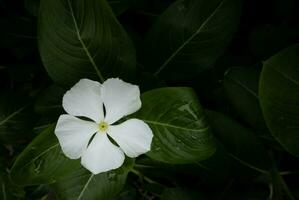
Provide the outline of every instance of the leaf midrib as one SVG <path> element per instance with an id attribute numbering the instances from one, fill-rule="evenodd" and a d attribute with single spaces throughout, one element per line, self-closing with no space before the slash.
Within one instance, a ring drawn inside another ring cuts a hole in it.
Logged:
<path id="1" fill-rule="evenodd" d="M 87 47 L 81 37 L 80 33 L 76 19 L 74 15 L 74 13 L 70 0 L 67 0 L 69 8 L 72 18 L 74 24 L 75 30 L 77 34 L 77 37 L 81 45 L 89 60 L 101 81 L 102 82 L 106 81 L 105 80 L 101 73 L 96 64 Z"/>
<path id="2" fill-rule="evenodd" d="M 248 87 L 241 82 L 232 78 L 229 78 L 230 80 L 234 82 L 238 85 L 245 89 L 245 90 L 251 94 L 257 99 L 259 99 L 258 94 L 253 91 Z"/>
<path id="3" fill-rule="evenodd" d="M 51 150 L 59 146 L 59 143 L 56 143 L 56 144 L 49 147 L 39 154 L 32 160 L 24 165 L 22 168 L 23 168 L 29 165 L 35 161 L 43 155 L 50 151 Z M 94 173 L 93 175 L 92 173 L 88 180 L 84 186 L 77 199 L 78 200 L 80 200 L 83 196 L 84 193 L 93 177 L 94 177 Z"/>
<path id="4" fill-rule="evenodd" d="M 83 196 L 84 193 L 88 186 L 90 182 L 94 176 L 94 174 L 91 174 L 88 180 L 84 186 L 77 199 L 78 200 L 80 200 Z"/>
<path id="5" fill-rule="evenodd" d="M 24 106 L 22 107 L 11 114 L 4 119 L 0 122 L 0 126 L 2 126 L 4 124 L 16 115 L 23 111 L 27 106 Z"/>
<path id="6" fill-rule="evenodd" d="M 275 66 L 268 63 L 268 64 L 271 68 L 269 69 L 273 69 L 271 70 L 275 71 L 287 80 L 295 85 L 299 87 L 299 82 L 288 75 L 277 69 Z"/>
<path id="7" fill-rule="evenodd" d="M 193 40 L 201 31 L 210 20 L 215 14 L 222 5 L 225 0 L 222 0 L 219 4 L 211 14 L 200 26 L 183 44 L 172 54 L 170 56 L 162 65 L 162 66 L 153 74 L 157 76 L 171 61 L 185 46 Z"/>

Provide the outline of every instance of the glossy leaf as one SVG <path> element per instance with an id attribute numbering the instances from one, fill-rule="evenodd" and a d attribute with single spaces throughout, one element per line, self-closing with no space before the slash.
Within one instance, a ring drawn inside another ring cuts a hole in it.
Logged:
<path id="1" fill-rule="evenodd" d="M 260 74 L 258 70 L 252 68 L 238 67 L 234 67 L 236 68 L 231 68 L 227 71 L 225 75 L 223 84 L 228 98 L 234 109 L 239 116 L 248 124 L 255 129 L 260 131 L 267 130 L 262 113 L 259 102 L 258 91 L 259 78 Z"/>
<path id="2" fill-rule="evenodd" d="M 142 109 L 136 114 L 136 118 L 144 120 L 151 128 L 154 135 L 151 150 L 147 155 L 156 160 L 173 164 L 184 163 L 190 163 L 205 159 L 211 156 L 215 151 L 215 146 L 213 138 L 211 134 L 210 129 L 205 120 L 205 117 L 202 109 L 193 90 L 189 88 L 162 88 L 149 91 L 143 94 L 141 98 L 142 102 Z"/>
<path id="3" fill-rule="evenodd" d="M 81 1 L 69 0 L 41 0 L 38 33 L 38 37 L 40 54 L 43 62 L 49 74 L 54 81 L 63 85 L 72 85 L 81 78 L 88 78 L 101 81 L 108 77 L 114 76 L 121 77 L 125 79 L 134 75 L 135 61 L 135 50 L 128 36 L 115 17 L 109 6 L 105 0 L 85 0 Z"/>
<path id="4" fill-rule="evenodd" d="M 297 44 L 286 49 L 280 52 L 266 61 L 263 68 L 260 81 L 260 87 L 259 91 L 260 101 L 266 122 L 272 134 L 288 152 L 298 157 L 299 157 L 299 84 L 299 44 Z"/>
<path id="5" fill-rule="evenodd" d="M 19 156 L 13 166 L 11 172 L 12 179 L 16 184 L 25 186 L 29 185 L 50 184 L 54 189 L 59 199 L 113 199 L 121 190 L 124 185 L 128 173 L 132 166 L 132 160 L 128 160 L 121 168 L 109 172 L 101 173 L 97 175 L 93 175 L 80 165 L 80 160 L 71 160 L 65 157 L 61 150 L 57 139 L 54 133 L 54 124 L 38 136 Z"/>
<path id="6" fill-rule="evenodd" d="M 212 66 L 217 59 L 223 52 L 230 41 L 239 21 L 240 5 L 241 0 L 177 0 L 161 15 L 151 30 L 147 38 L 146 47 L 145 59 L 143 63 L 149 70 L 155 72 L 156 75 L 163 75 L 164 78 L 174 80 L 193 77 L 204 70 Z"/>
<path id="7" fill-rule="evenodd" d="M 254 133 L 244 127 L 234 120 L 223 114 L 213 111 L 206 111 L 207 118 L 210 125 L 215 135 L 221 142 L 232 156 L 242 164 L 246 165 L 251 168 L 260 171 L 267 171 L 271 165 L 271 161 L 264 146 Z"/>

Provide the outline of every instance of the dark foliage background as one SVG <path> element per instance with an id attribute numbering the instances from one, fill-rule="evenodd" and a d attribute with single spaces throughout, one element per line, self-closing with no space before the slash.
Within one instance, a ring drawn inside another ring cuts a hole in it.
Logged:
<path id="1" fill-rule="evenodd" d="M 212 157 L 194 164 L 177 165 L 162 163 L 144 156 L 135 161 L 134 169 L 138 170 L 139 176 L 133 173 L 129 174 L 124 188 L 113 199 L 206 199 L 251 200 L 256 199 L 290 200 L 299 199 L 299 161 L 294 152 L 298 151 L 298 147 L 285 147 L 273 137 L 265 122 L 260 103 L 261 96 L 266 102 L 268 97 L 259 95 L 258 88 L 267 90 L 268 85 L 259 85 L 260 77 L 265 61 L 282 50 L 299 42 L 299 2 L 295 0 L 244 0 L 240 14 L 238 25 L 233 31 L 232 37 L 226 43 L 223 39 L 200 50 L 197 56 L 204 55 L 212 46 L 223 45 L 223 51 L 210 50 L 216 60 L 196 73 L 191 73 L 179 62 L 156 77 L 153 72 L 157 69 L 153 66 L 158 66 L 161 52 L 165 50 L 162 42 L 166 40 L 158 31 L 167 31 L 167 27 L 158 27 L 149 34 L 158 35 L 153 42 L 146 39 L 149 31 L 158 18 L 175 1 L 167 0 L 126 0 L 108 1 L 119 21 L 134 43 L 137 62 L 137 77 L 123 77 L 128 81 L 138 84 L 143 92 L 159 87 L 170 86 L 186 86 L 194 89 L 205 112 L 217 144 L 217 151 Z M 49 184 L 39 184 L 25 187 L 15 184 L 10 177 L 10 170 L 17 157 L 36 136 L 49 125 L 55 123 L 58 117 L 63 111 L 60 102 L 62 96 L 69 87 L 59 82 L 54 85 L 41 59 L 37 42 L 39 0 L 0 0 L 0 159 L 0 199 L 68 199 L 57 195 L 56 189 Z M 298 113 L 292 126 L 297 127 L 297 136 L 287 136 L 294 145 L 294 139 L 299 147 L 298 128 L 299 121 Z M 294 64 L 294 77 L 298 81 L 299 59 Z M 298 100 L 299 91 L 297 88 L 291 98 Z M 299 57 L 298 46 L 292 58 Z M 295 101 L 293 109 L 299 111 L 298 105 Z M 176 40 L 176 35 L 169 35 Z M 273 80 L 273 87 L 278 87 Z M 151 59 L 150 55 L 158 59 Z"/>

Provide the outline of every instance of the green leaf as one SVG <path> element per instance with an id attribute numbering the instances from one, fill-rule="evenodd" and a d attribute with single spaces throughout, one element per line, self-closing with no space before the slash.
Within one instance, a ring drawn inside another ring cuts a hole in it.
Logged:
<path id="1" fill-rule="evenodd" d="M 56 182 L 53 186 L 56 192 L 58 199 L 68 199 L 66 200 L 80 199 L 84 200 L 104 199 L 111 200 L 116 198 L 121 191 L 125 184 L 128 172 L 132 166 L 132 162 L 128 162 L 121 168 L 109 172 L 103 173 L 96 175 L 91 174 L 84 169 L 79 170 L 75 171 L 71 174 L 63 179 Z"/>
<path id="2" fill-rule="evenodd" d="M 205 117 L 202 109 L 193 90 L 189 88 L 161 88 L 146 92 L 141 96 L 142 104 L 143 104 L 141 110 L 136 114 L 136 118 L 144 120 L 151 128 L 154 134 L 151 150 L 147 155 L 153 159 L 163 162 L 175 164 L 191 163 L 208 158 L 215 152 L 215 146 L 213 138 L 210 132 L 210 129 L 205 120 Z"/>
<path id="3" fill-rule="evenodd" d="M 145 59 L 143 63 L 149 70 L 154 71 L 156 75 L 161 75 L 166 79 L 176 80 L 193 77 L 204 70 L 212 66 L 217 59 L 223 52 L 229 43 L 238 24 L 241 7 L 240 8 L 241 0 L 177 0 L 161 15 L 150 31 L 146 43 L 146 47 Z"/>
<path id="4" fill-rule="evenodd" d="M 266 61 L 263 68 L 260 81 L 260 86 L 259 90 L 260 102 L 266 123 L 272 134 L 288 152 L 298 157 L 299 157 L 299 67 L 298 69 L 299 61 L 299 43 L 280 52 Z"/>
<path id="5" fill-rule="evenodd" d="M 131 6 L 135 3 L 136 3 L 136 0 L 108 0 L 108 2 L 110 5 L 112 9 L 116 16 L 118 16 L 122 14 Z"/>
<path id="6" fill-rule="evenodd" d="M 202 194 L 201 194 L 197 191 L 193 191 L 189 189 L 179 188 L 167 188 L 167 190 L 166 188 L 162 194 L 161 199 L 162 200 L 203 200 L 207 198 L 204 198 Z"/>
<path id="7" fill-rule="evenodd" d="M 38 38 L 40 54 L 43 62 L 49 74 L 54 81 L 62 85 L 72 85 L 81 78 L 86 78 L 95 79 L 103 82 L 106 77 L 117 76 L 126 79 L 134 75 L 136 61 L 134 48 L 126 33 L 113 14 L 109 6 L 105 0 L 84 0 L 80 1 L 70 0 L 41 0 L 38 32 Z"/>
<path id="8" fill-rule="evenodd" d="M 136 0 L 108 0 L 108 2 L 111 7 L 113 11 L 116 16 L 120 15 L 128 9 Z M 37 16 L 38 14 L 40 2 L 40 0 L 25 0 L 24 3 L 25 8 L 34 16 Z"/>
<path id="9" fill-rule="evenodd" d="M 15 200 L 24 199 L 24 192 L 21 188 L 14 185 L 13 185 L 9 179 L 9 175 L 4 169 L 0 169 L 0 199 L 3 200 Z"/>
<path id="10" fill-rule="evenodd" d="M 257 70 L 252 68 L 237 67 L 231 68 L 227 71 L 225 75 L 223 84 L 228 98 L 234 109 L 241 118 L 248 124 L 255 129 L 260 131 L 267 130 L 259 102 L 258 92 L 258 88 L 260 72 Z"/>
<path id="11" fill-rule="evenodd" d="M 46 89 L 39 95 L 35 104 L 35 111 L 39 114 L 44 115 L 48 115 L 46 116 L 52 115 L 57 116 L 62 113 L 62 101 L 63 95 L 66 91 L 65 89 L 61 87 L 56 85 L 53 85 Z"/>
<path id="12" fill-rule="evenodd" d="M 33 134 L 32 135 L 32 130 L 35 123 L 35 116 L 30 107 L 29 104 L 26 104 L 26 97 L 10 93 L 4 92 L 0 94 L 0 140 L 2 143 L 11 144 L 19 143 L 31 138 Z"/>
<path id="13" fill-rule="evenodd" d="M 255 134 L 227 116 L 217 112 L 213 111 L 206 111 L 207 118 L 210 125 L 215 135 L 222 143 L 233 158 L 250 168 L 260 172 L 265 173 L 269 169 L 271 165 L 271 161 L 269 157 L 265 148 Z"/>
<path id="14" fill-rule="evenodd" d="M 11 175 L 12 179 L 16 184 L 24 186 L 30 185 L 49 184 L 54 188 L 55 192 L 59 198 L 57 199 L 113 199 L 122 189 L 125 183 L 127 175 L 133 164 L 132 160 L 128 159 L 122 167 L 118 169 L 109 172 L 101 173 L 97 175 L 93 175 L 80 165 L 80 160 L 71 160 L 65 157 L 61 150 L 57 139 L 54 133 L 54 124 L 38 136 L 18 157 L 11 170 Z"/>

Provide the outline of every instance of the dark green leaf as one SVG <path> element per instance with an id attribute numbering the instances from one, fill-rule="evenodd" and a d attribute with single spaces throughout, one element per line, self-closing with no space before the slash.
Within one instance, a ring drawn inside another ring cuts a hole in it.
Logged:
<path id="1" fill-rule="evenodd" d="M 54 133 L 54 124 L 38 136 L 19 156 L 13 166 L 11 172 L 12 180 L 17 184 L 26 186 L 27 185 L 51 184 L 55 191 L 59 199 L 113 199 L 121 190 L 124 185 L 128 173 L 132 166 L 132 160 L 128 159 L 122 167 L 116 170 L 96 175 L 93 175 L 81 166 L 79 160 L 70 160 L 64 156 Z"/>
<path id="2" fill-rule="evenodd" d="M 178 188 L 167 188 L 169 189 L 165 189 L 163 193 L 162 192 L 161 200 L 203 200 L 207 198 L 204 198 L 202 194 L 201 194 L 197 191 L 193 191 L 188 189 Z"/>
<path id="3" fill-rule="evenodd" d="M 299 66 L 299 43 L 280 52 L 265 62 L 261 76 L 259 93 L 260 101 L 265 119 L 268 127 L 273 135 L 287 151 L 296 156 L 299 156 Z"/>
<path id="4" fill-rule="evenodd" d="M 110 5 L 113 11 L 117 16 L 120 15 L 126 11 L 130 6 L 134 4 L 137 0 L 108 0 L 108 2 Z"/>
<path id="5" fill-rule="evenodd" d="M 23 142 L 27 139 L 31 138 L 33 133 L 32 132 L 33 127 L 35 123 L 35 117 L 30 107 L 26 102 L 25 98 L 23 96 L 15 95 L 11 93 L 2 93 L 0 96 L 0 141 L 7 144 L 13 144 Z"/>
<path id="6" fill-rule="evenodd" d="M 53 85 L 51 86 L 45 90 L 39 95 L 35 104 L 35 111 L 40 114 L 45 115 L 53 115 L 58 116 L 62 111 L 62 99 L 63 95 L 66 91 L 65 89 L 56 85 Z"/>
<path id="7" fill-rule="evenodd" d="M 207 111 L 206 114 L 209 122 L 214 134 L 216 135 L 226 148 L 232 156 L 236 159 L 242 164 L 246 165 L 251 168 L 261 172 L 266 172 L 270 168 L 271 162 L 269 157 L 265 148 L 255 134 L 236 122 L 232 119 L 220 113 L 212 111 Z"/>
<path id="8" fill-rule="evenodd" d="M 247 123 L 257 130 L 261 131 L 263 130 L 267 130 L 263 117 L 259 102 L 258 91 L 259 78 L 260 74 L 258 70 L 251 68 L 247 68 L 235 67 L 237 68 L 232 68 L 227 71 L 223 82 L 226 93 L 228 98 L 237 114 Z"/>
<path id="9" fill-rule="evenodd" d="M 196 76 L 200 72 L 212 66 L 217 59 L 223 52 L 230 41 L 239 21 L 239 14 L 241 9 L 240 4 L 241 0 L 177 0 L 161 15 L 149 33 L 146 44 L 146 52 L 144 64 L 149 70 L 154 71 L 156 75 L 162 75 L 166 79 L 170 79 L 174 80 Z"/>
<path id="10" fill-rule="evenodd" d="M 115 15 L 120 15 L 128 9 L 136 0 L 108 0 L 108 2 L 112 9 Z M 25 0 L 24 5 L 25 3 L 25 7 L 32 15 L 37 16 L 38 14 L 40 4 L 40 0 Z"/>
<path id="11" fill-rule="evenodd" d="M 2 156 L 3 150 L 1 146 L 0 147 L 0 151 L 1 149 L 0 156 L 0 199 L 3 200 L 12 200 L 21 199 L 24 195 L 24 191 L 22 190 L 23 189 L 12 184 L 9 178 L 9 174 L 4 164 L 4 159 L 2 159 L 3 154 Z"/>
<path id="12" fill-rule="evenodd" d="M 25 0 L 24 3 L 24 5 L 27 11 L 34 16 L 38 16 L 39 8 L 40 4 L 40 0 Z"/>
<path id="13" fill-rule="evenodd" d="M 205 120 L 205 117 L 202 109 L 193 90 L 189 88 L 162 88 L 149 91 L 143 94 L 141 98 L 143 103 L 141 110 L 136 115 L 136 117 L 143 120 L 150 125 L 154 135 L 151 150 L 147 155 L 156 160 L 174 164 L 190 163 L 205 159 L 211 156 L 215 151 L 215 146 L 213 138 L 210 132 L 210 129 Z"/>
<path id="14" fill-rule="evenodd" d="M 39 49 L 42 60 L 49 74 L 54 81 L 63 85 L 72 85 L 81 78 L 89 78 L 104 81 L 104 78 L 115 76 L 126 78 L 134 76 L 135 62 L 135 51 L 131 42 L 126 33 L 113 14 L 109 6 L 105 0 L 85 0 L 81 1 L 69 0 L 42 0 L 40 8 L 39 25 L 38 29 L 39 33 Z"/>

